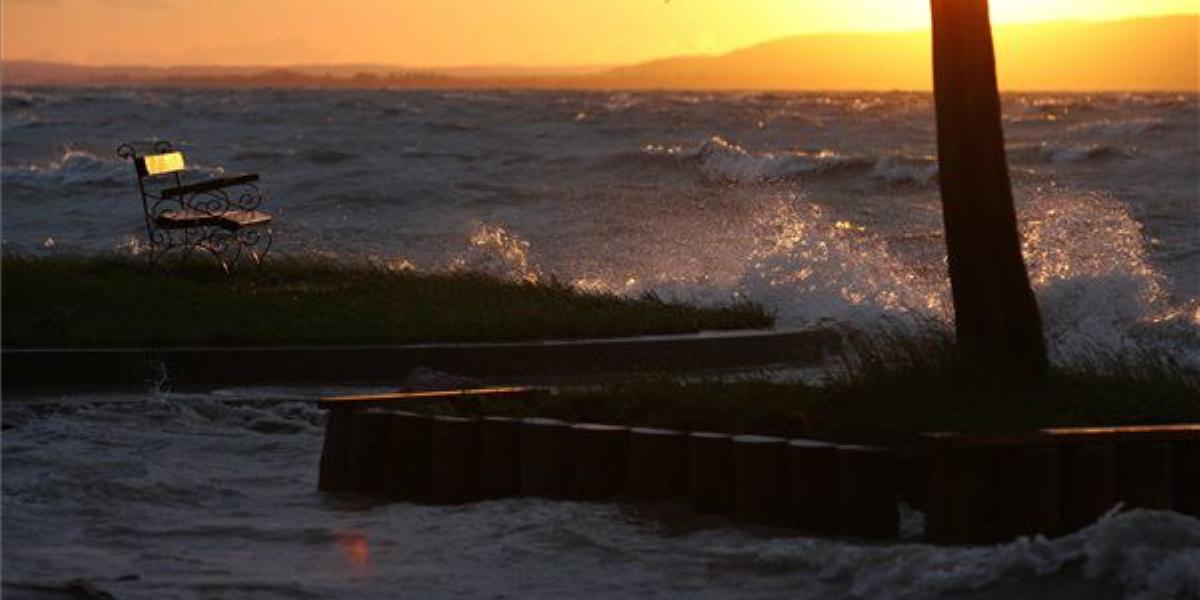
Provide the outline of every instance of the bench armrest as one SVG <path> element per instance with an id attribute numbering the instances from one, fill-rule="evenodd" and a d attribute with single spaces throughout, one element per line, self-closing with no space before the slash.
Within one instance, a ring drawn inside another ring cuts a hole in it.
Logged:
<path id="1" fill-rule="evenodd" d="M 164 199 L 199 193 L 222 188 L 256 182 L 259 178 L 258 174 L 246 174 L 236 176 L 215 178 L 196 183 L 184 185 L 178 187 L 166 188 L 161 191 L 161 197 Z"/>

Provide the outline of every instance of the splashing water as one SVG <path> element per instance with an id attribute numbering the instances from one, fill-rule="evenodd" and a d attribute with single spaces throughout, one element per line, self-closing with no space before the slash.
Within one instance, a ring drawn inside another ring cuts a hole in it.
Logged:
<path id="1" fill-rule="evenodd" d="M 1139 349 L 1155 342 L 1144 334 L 1147 326 L 1181 324 L 1186 321 L 1186 303 L 1173 298 L 1167 293 L 1163 277 L 1150 263 L 1142 227 L 1130 214 L 1128 209 L 1105 194 L 1092 193 L 1079 195 L 1038 194 L 1022 207 L 1020 216 L 1024 241 L 1024 253 L 1031 281 L 1039 297 L 1047 338 L 1056 359 L 1064 361 L 1085 357 L 1097 351 L 1108 352 Z"/>
<path id="2" fill-rule="evenodd" d="M 464 270 L 484 273 L 511 280 L 532 283 L 538 283 L 542 278 L 541 272 L 531 261 L 529 255 L 530 243 L 501 226 L 479 223 L 468 239 L 468 248 L 450 261 L 449 266 L 452 270 Z"/>
<path id="3" fill-rule="evenodd" d="M 922 321 L 948 318 L 948 304 L 944 286 L 898 259 L 889 248 L 887 241 L 847 221 L 832 222 L 822 207 L 811 203 L 777 202 L 758 220 L 757 246 L 750 255 L 746 274 L 740 284 L 745 296 L 778 307 L 778 319 L 785 325 L 798 325 L 824 321 L 865 322 L 884 316 L 912 316 Z"/>
<path id="4" fill-rule="evenodd" d="M 103 185 L 108 186 L 128 183 L 132 176 L 129 167 L 115 160 L 103 159 L 88 151 L 67 147 L 57 157 L 45 162 L 11 166 L 6 166 L 3 170 L 3 178 L 12 181 L 31 184 L 46 181 L 54 181 L 68 186 L 81 185 Z"/>

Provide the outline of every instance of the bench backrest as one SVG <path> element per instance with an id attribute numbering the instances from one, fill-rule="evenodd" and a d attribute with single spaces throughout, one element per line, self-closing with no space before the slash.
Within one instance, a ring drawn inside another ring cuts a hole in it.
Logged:
<path id="1" fill-rule="evenodd" d="M 138 157 L 133 161 L 139 177 L 148 177 L 180 173 L 186 169 L 184 155 L 178 151 L 166 152 Z"/>

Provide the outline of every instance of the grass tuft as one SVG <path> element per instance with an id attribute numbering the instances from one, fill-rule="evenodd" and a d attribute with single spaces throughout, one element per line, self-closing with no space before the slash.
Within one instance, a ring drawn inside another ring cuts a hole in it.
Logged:
<path id="1" fill-rule="evenodd" d="M 442 402 L 427 409 L 468 414 L 486 413 L 513 416 L 547 416 L 569 420 L 699 430 L 888 443 L 903 441 L 923 432 L 942 431 L 1013 433 L 1047 427 L 1092 426 L 1200 422 L 1200 374 L 1168 356 L 1146 354 L 1101 356 L 1088 363 L 1054 367 L 1044 387 L 1005 387 L 969 374 L 959 362 L 951 334 L 943 328 L 929 324 L 920 330 L 890 328 L 866 332 L 846 330 L 844 352 L 823 382 L 774 383 L 768 374 L 734 380 L 681 381 L 669 374 L 594 389 L 570 390 L 534 401 L 489 401 L 481 407 Z"/>
<path id="2" fill-rule="evenodd" d="M 376 264 L 307 257 L 272 258 L 260 271 L 248 267 L 228 278 L 208 260 L 151 269 L 144 260 L 113 256 L 34 258 L 7 254 L 1 258 L 4 346 L 9 347 L 112 347 L 365 344 L 500 341 L 687 333 L 695 331 L 770 327 L 774 318 L 759 305 L 744 303 L 708 308 L 664 301 L 654 296 L 635 298 L 583 292 L 558 282 L 540 283 L 514 282 L 476 273 L 391 270 Z"/>

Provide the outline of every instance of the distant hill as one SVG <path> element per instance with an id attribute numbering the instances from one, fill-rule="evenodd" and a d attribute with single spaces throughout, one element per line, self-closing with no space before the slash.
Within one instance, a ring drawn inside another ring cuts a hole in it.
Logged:
<path id="1" fill-rule="evenodd" d="M 996 27 L 998 74 L 1002 88 L 1020 90 L 1124 90 L 1131 89 L 1198 90 L 1200 15 L 1192 15 L 1096 23 L 1066 22 Z M 612 70 L 606 75 L 634 87 L 702 88 L 863 89 L 931 89 L 931 35 L 927 32 L 798 36 L 766 43 L 720 56 L 672 58 Z"/>
<path id="2" fill-rule="evenodd" d="M 301 65 L 282 69 L 246 66 L 224 67 L 95 67 L 24 61 L 4 63 L 1 77 L 6 85 L 99 85 L 237 87 L 407 88 L 733 89 L 922 90 L 931 89 L 931 45 L 929 32 L 915 32 L 807 35 L 785 38 L 717 56 L 678 57 L 613 68 L 591 67 L 570 68 L 466 67 L 451 69 L 418 69 L 381 65 Z M 1200 90 L 1200 14 L 1095 23 L 1063 22 L 996 27 L 998 71 L 1002 89 L 1012 90 Z"/>

